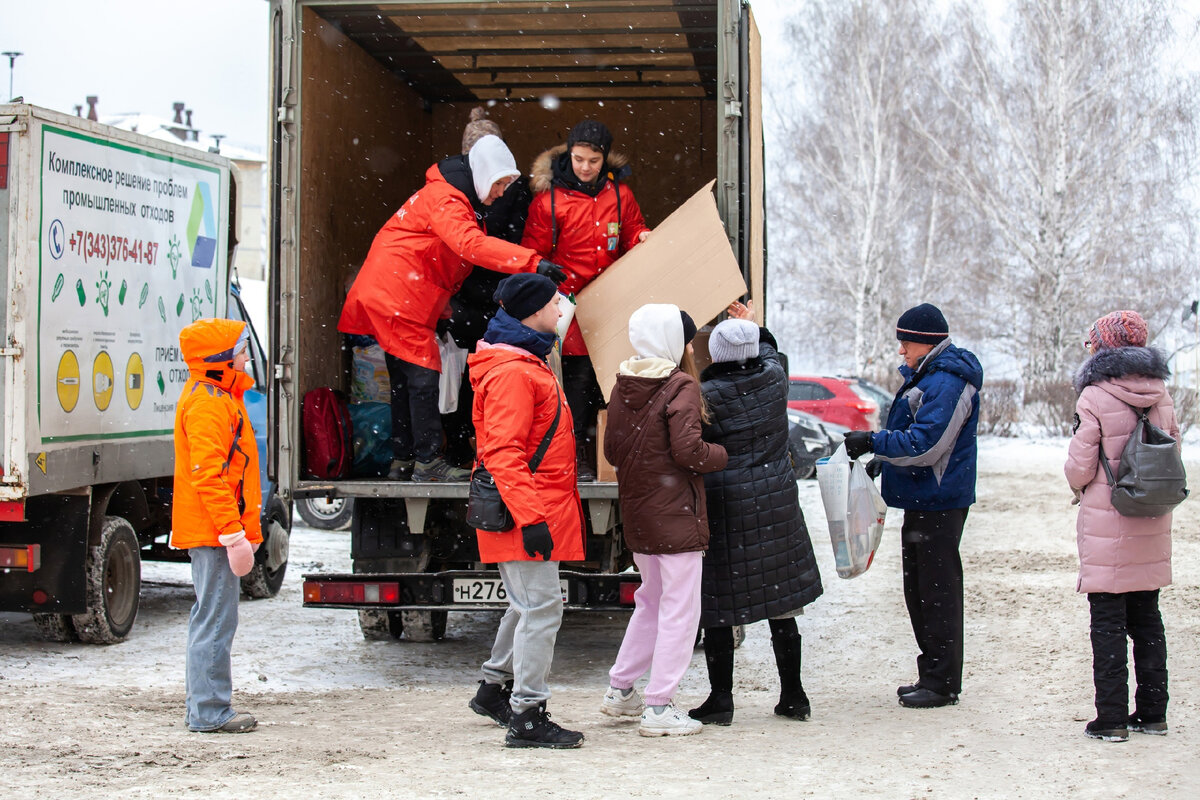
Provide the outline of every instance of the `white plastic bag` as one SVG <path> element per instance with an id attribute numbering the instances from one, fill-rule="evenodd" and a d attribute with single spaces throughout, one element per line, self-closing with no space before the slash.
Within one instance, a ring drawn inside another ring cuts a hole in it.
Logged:
<path id="1" fill-rule="evenodd" d="M 818 460 L 817 475 L 830 533 L 837 573 L 841 578 L 853 578 L 867 571 L 881 540 L 887 507 L 877 488 L 862 465 L 849 459 L 843 443 L 829 458 Z"/>
<path id="2" fill-rule="evenodd" d="M 558 308 L 562 315 L 557 323 L 556 330 L 558 336 L 560 340 L 565 339 L 571 323 L 574 317 L 576 308 L 576 303 L 574 294 L 568 296 L 558 292 L 557 296 L 559 300 Z"/>
<path id="3" fill-rule="evenodd" d="M 445 333 L 438 337 L 438 346 L 442 364 L 439 380 L 439 410 L 441 414 L 449 414 L 457 411 L 459 394 L 466 364 L 467 350 L 458 347 L 450 333 Z"/>

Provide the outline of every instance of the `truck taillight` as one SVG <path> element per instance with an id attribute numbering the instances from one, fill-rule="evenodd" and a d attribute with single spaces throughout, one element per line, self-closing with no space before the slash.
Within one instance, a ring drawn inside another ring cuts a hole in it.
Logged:
<path id="1" fill-rule="evenodd" d="M 29 572 L 36 572 L 41 566 L 40 544 L 31 544 L 30 545 L 0 546 L 0 569 L 11 570 L 19 570 Z"/>
<path id="2" fill-rule="evenodd" d="M 341 582 L 305 581 L 303 588 L 304 603 L 345 603 L 395 605 L 399 603 L 400 595 L 399 584 L 394 582 Z"/>
<path id="3" fill-rule="evenodd" d="M 631 606 L 635 605 L 634 595 L 641 584 L 638 582 L 623 582 L 619 584 L 619 603 L 624 606 Z"/>

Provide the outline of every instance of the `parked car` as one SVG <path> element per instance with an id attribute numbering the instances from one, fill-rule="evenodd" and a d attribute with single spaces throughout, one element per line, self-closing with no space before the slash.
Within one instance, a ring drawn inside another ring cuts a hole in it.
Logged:
<path id="1" fill-rule="evenodd" d="M 877 430 L 879 426 L 879 405 L 856 383 L 857 379 L 821 376 L 790 376 L 788 407 L 814 415 L 822 420 L 845 426 L 852 430 Z"/>
<path id="2" fill-rule="evenodd" d="M 855 391 L 865 395 L 876 403 L 879 409 L 879 426 L 886 425 L 894 394 L 883 387 L 859 377 L 851 377 L 852 387 Z"/>
<path id="3" fill-rule="evenodd" d="M 295 509 L 307 526 L 318 529 L 329 530 L 348 530 L 352 522 L 354 498 L 335 497 L 329 498 L 317 496 L 296 498 L 294 503 Z"/>
<path id="4" fill-rule="evenodd" d="M 836 446 L 827 427 L 815 416 L 793 409 L 788 409 L 789 433 L 789 449 L 796 477 L 799 481 L 815 476 L 816 461 L 820 458 L 830 455 Z M 837 442 L 841 442 L 843 437 L 838 435 Z"/>

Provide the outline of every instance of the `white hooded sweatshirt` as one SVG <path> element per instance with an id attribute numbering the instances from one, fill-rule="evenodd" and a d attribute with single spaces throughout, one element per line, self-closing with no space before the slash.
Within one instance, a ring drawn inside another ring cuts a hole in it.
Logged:
<path id="1" fill-rule="evenodd" d="M 628 328 L 629 339 L 637 355 L 623 362 L 618 369 L 621 374 L 652 378 L 664 378 L 677 368 L 684 355 L 685 349 L 683 322 L 678 307 L 672 304 L 647 304 L 636 310 L 630 317 Z"/>
<path id="2" fill-rule="evenodd" d="M 490 134 L 480 138 L 471 148 L 468 155 L 475 190 L 481 202 L 486 202 L 494 182 L 509 177 L 518 177 L 520 173 L 516 166 L 515 158 L 504 142 L 498 137 Z"/>

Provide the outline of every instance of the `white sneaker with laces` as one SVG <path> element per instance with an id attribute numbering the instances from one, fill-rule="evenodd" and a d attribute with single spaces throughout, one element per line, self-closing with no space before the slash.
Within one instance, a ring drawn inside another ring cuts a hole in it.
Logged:
<path id="1" fill-rule="evenodd" d="M 614 688 L 610 686 L 604 696 L 600 710 L 607 715 L 620 717 L 625 716 L 638 716 L 642 714 L 644 707 L 643 700 L 635 688 L 631 688 L 629 695 L 623 695 L 621 690 Z"/>
<path id="2" fill-rule="evenodd" d="M 671 703 L 664 708 L 661 713 L 657 712 L 651 707 L 647 706 L 641 715 L 641 721 L 638 731 L 640 735 L 651 737 L 657 736 L 692 735 L 700 733 L 703 727 L 701 722 L 690 717 Z"/>

